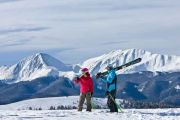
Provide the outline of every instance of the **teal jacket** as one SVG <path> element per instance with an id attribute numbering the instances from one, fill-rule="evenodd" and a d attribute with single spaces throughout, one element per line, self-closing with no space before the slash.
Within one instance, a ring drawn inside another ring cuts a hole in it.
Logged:
<path id="1" fill-rule="evenodd" d="M 113 70 L 109 71 L 107 75 L 106 76 L 101 78 L 102 81 L 106 83 L 107 83 L 107 91 L 111 92 L 112 90 L 116 90 L 116 82 L 114 82 L 115 80 L 116 78 L 117 80 L 116 75 L 114 68 Z"/>

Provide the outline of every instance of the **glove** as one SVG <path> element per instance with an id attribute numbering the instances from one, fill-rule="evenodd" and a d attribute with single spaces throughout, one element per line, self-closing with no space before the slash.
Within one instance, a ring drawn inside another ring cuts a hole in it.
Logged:
<path id="1" fill-rule="evenodd" d="M 92 98 L 93 92 L 89 92 L 87 93 L 89 97 L 90 95 Z"/>
<path id="2" fill-rule="evenodd" d="M 91 96 L 93 96 L 93 92 L 91 92 Z"/>
<path id="3" fill-rule="evenodd" d="M 109 96 L 110 92 L 108 91 L 106 91 L 105 95 L 108 96 Z"/>
<path id="4" fill-rule="evenodd" d="M 77 76 L 76 79 L 77 80 L 81 79 Z"/>
<path id="5" fill-rule="evenodd" d="M 78 83 L 79 78 L 80 79 L 77 75 L 73 80 L 74 83 Z"/>
<path id="6" fill-rule="evenodd" d="M 96 74 L 96 79 L 102 78 L 103 76 L 101 72 L 100 72 Z"/>

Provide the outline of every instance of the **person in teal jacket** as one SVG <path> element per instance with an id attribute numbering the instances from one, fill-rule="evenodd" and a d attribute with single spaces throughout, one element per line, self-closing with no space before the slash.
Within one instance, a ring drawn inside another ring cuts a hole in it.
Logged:
<path id="1" fill-rule="evenodd" d="M 116 88 L 117 80 L 117 76 L 115 72 L 115 71 L 111 65 L 108 65 L 106 68 L 108 72 L 109 73 L 105 76 L 100 78 L 102 79 L 101 80 L 107 84 L 107 89 L 106 94 L 108 97 L 107 104 L 110 110 L 110 112 L 118 112 L 118 110 L 117 106 L 115 102 L 116 94 Z"/>

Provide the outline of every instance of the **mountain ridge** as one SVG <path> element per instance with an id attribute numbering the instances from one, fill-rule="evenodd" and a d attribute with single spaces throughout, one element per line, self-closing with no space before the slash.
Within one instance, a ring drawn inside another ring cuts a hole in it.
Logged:
<path id="1" fill-rule="evenodd" d="M 38 53 L 34 55 L 25 58 L 16 64 L 9 67 L 7 66 L 1 66 L 0 69 L 0 80 L 3 80 L 8 83 L 20 82 L 21 81 L 32 80 L 40 77 L 51 76 L 64 76 L 70 78 L 68 79 L 72 79 L 75 74 L 79 73 L 81 68 L 83 67 L 87 67 L 92 75 L 94 75 L 98 72 L 101 72 L 105 70 L 105 68 L 108 64 L 112 64 L 115 68 L 116 67 L 138 58 L 142 58 L 142 62 L 129 67 L 119 71 L 117 71 L 117 74 L 126 74 L 145 71 L 150 71 L 155 73 L 158 72 L 175 72 L 180 71 L 180 56 L 172 56 L 157 54 L 151 53 L 151 52 L 139 49 L 128 49 L 124 50 L 115 50 L 97 57 L 91 58 L 85 61 L 80 64 L 71 65 L 67 65 L 65 64 L 59 60 L 45 53 Z"/>
<path id="2" fill-rule="evenodd" d="M 135 72 L 146 71 L 150 71 L 154 72 L 158 71 L 163 72 L 180 71 L 180 56 L 172 56 L 157 54 L 152 53 L 144 50 L 138 49 L 128 49 L 126 50 L 121 50 L 113 51 L 111 52 L 98 57 L 92 58 L 82 63 L 82 66 L 90 68 L 90 71 L 95 74 L 96 73 L 100 71 L 103 71 L 108 64 L 112 64 L 115 67 L 119 66 L 133 60 L 138 58 L 142 58 L 142 62 L 133 66 L 134 67 L 129 67 L 126 69 L 121 71 L 124 73 Z"/>

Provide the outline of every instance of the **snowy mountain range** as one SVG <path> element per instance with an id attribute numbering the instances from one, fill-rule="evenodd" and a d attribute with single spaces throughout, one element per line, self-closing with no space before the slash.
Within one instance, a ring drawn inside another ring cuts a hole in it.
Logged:
<path id="1" fill-rule="evenodd" d="M 74 75 L 74 72 L 78 73 L 81 67 L 85 67 L 89 68 L 90 71 L 92 75 L 93 75 L 100 71 L 104 71 L 105 67 L 109 64 L 111 64 L 115 67 L 119 66 L 133 60 L 137 58 L 142 58 L 142 62 L 138 64 L 132 66 L 118 72 L 117 71 L 118 74 L 125 73 L 132 73 L 144 71 L 158 72 L 175 72 L 180 71 L 180 56 L 171 56 L 158 54 L 154 54 L 150 52 L 144 50 L 138 49 L 128 49 L 126 50 L 121 50 L 113 51 L 111 52 L 98 57 L 92 58 L 81 63 L 82 64 L 71 65 L 67 65 L 47 54 L 43 53 L 38 53 L 35 55 L 30 56 L 26 58 L 25 58 L 16 64 L 8 67 L 4 66 L 0 67 L 0 80 L 1 80 L 6 83 L 16 83 L 22 81 L 32 80 L 38 78 L 48 76 L 61 76 L 66 77 L 70 79 L 72 79 Z"/>
<path id="2" fill-rule="evenodd" d="M 121 50 L 113 51 L 107 54 L 94 58 L 88 60 L 79 64 L 71 65 L 67 65 L 56 59 L 44 53 L 39 53 L 35 55 L 25 58 L 18 63 L 14 65 L 10 66 L 4 66 L 0 67 L 0 104 L 6 104 L 23 100 L 37 98 L 55 97 L 64 96 L 74 96 L 79 94 L 79 86 L 73 83 L 72 80 L 75 74 L 80 74 L 79 70 L 82 67 L 86 67 L 90 70 L 92 77 L 94 81 L 94 97 L 103 97 L 106 90 L 105 85 L 101 81 L 97 81 L 93 76 L 98 72 L 103 71 L 105 67 L 109 64 L 111 64 L 115 67 L 121 65 L 137 58 L 142 58 L 142 62 L 139 63 L 124 69 L 117 72 L 118 77 L 117 84 L 117 98 L 125 99 L 130 100 L 138 100 L 156 102 L 160 102 L 180 106 L 180 88 L 179 90 L 180 82 L 180 56 L 172 56 L 156 54 L 150 53 L 150 52 L 138 49 L 129 49 L 127 50 Z"/>

